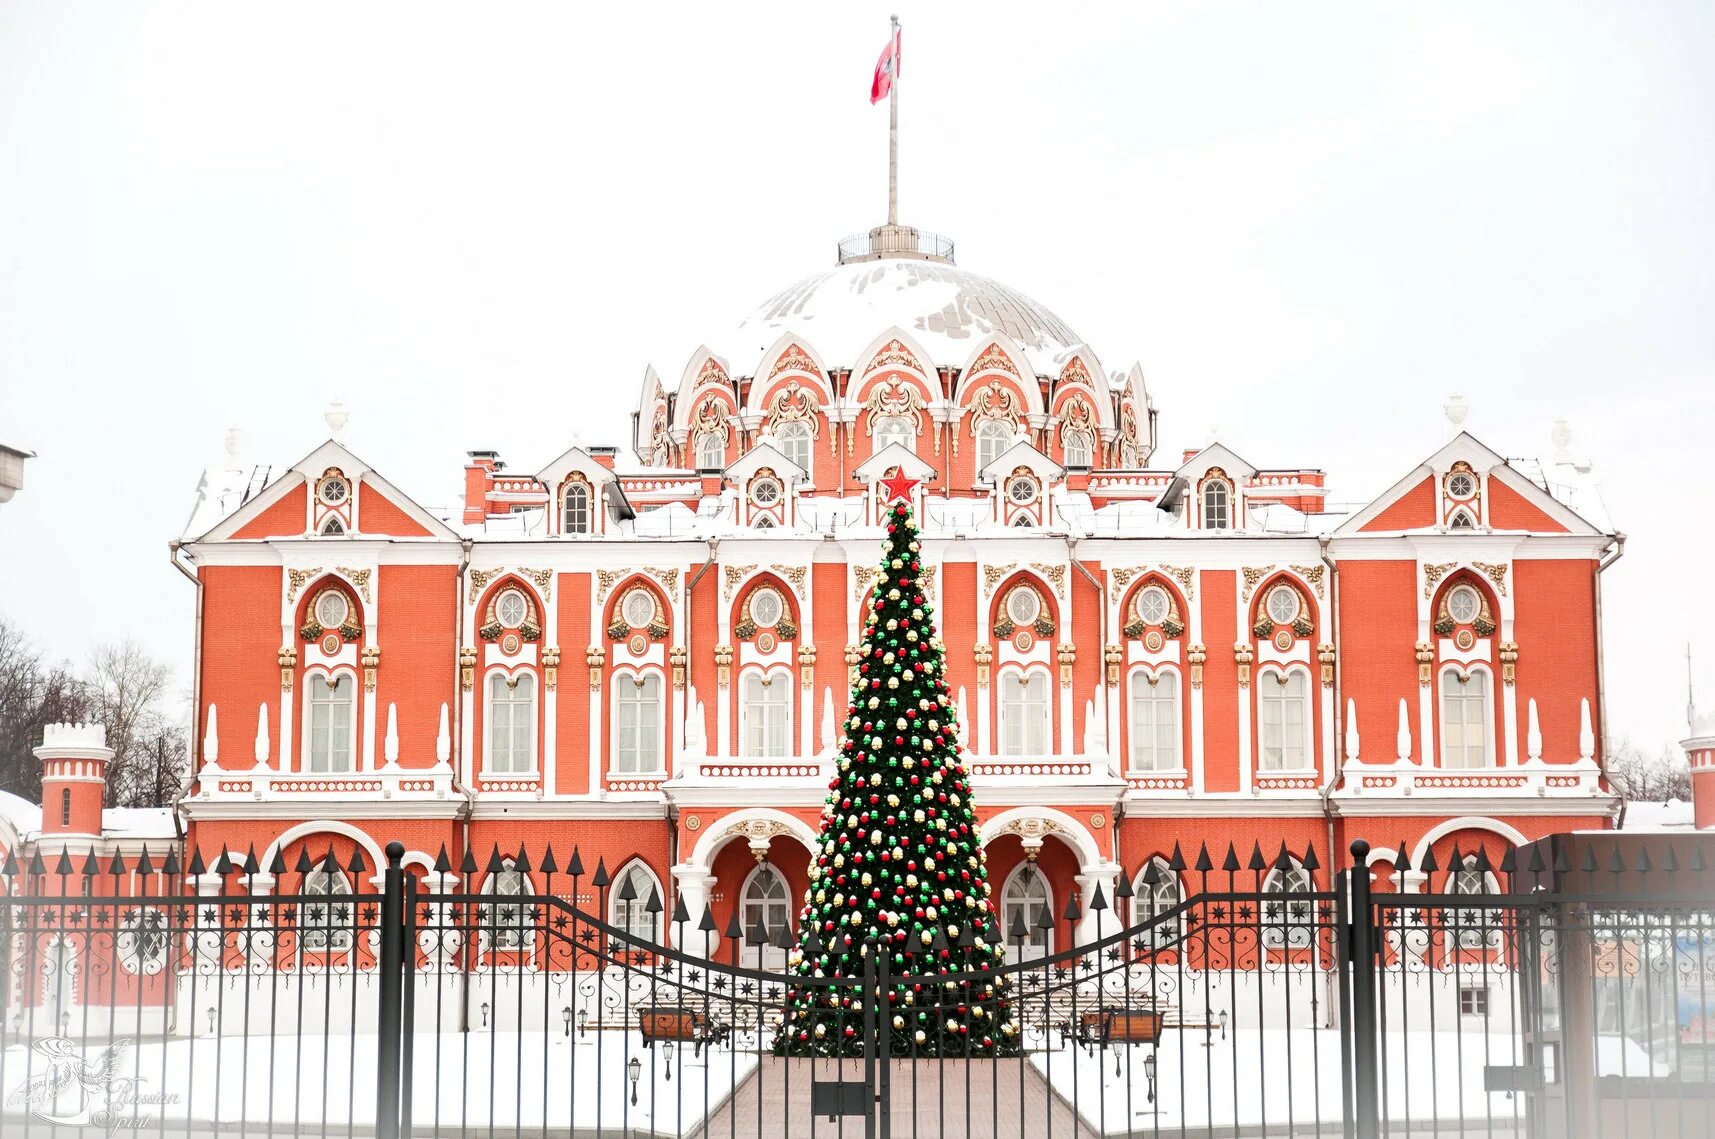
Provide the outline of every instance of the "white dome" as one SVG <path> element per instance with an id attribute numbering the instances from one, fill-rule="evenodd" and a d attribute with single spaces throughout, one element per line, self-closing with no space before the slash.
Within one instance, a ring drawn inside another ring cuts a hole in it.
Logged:
<path id="1" fill-rule="evenodd" d="M 1022 349 L 1036 374 L 1056 376 L 1069 351 L 1082 342 L 1056 315 L 1032 299 L 1000 283 L 945 263 L 903 257 L 849 263 L 797 282 L 769 299 L 728 335 L 710 345 L 737 377 L 754 374 L 763 354 L 788 332 L 802 338 L 829 368 L 860 366 L 857 356 L 890 327 L 902 329 L 929 353 L 934 366 L 964 367 L 982 339 L 993 332 L 1007 336 Z"/>

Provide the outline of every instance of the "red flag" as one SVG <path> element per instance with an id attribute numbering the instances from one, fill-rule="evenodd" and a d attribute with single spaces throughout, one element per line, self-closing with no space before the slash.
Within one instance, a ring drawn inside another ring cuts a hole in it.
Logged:
<path id="1" fill-rule="evenodd" d="M 900 54 L 900 35 L 897 30 L 878 60 L 872 81 L 871 96 L 872 106 L 888 96 L 894 81 L 899 74 Z"/>

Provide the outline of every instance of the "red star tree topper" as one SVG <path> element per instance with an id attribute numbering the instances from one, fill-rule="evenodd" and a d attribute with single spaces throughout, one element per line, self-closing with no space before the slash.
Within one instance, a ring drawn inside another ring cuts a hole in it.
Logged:
<path id="1" fill-rule="evenodd" d="M 918 481 L 898 472 L 880 482 L 894 503 L 883 516 L 887 534 L 836 760 L 789 969 L 794 978 L 776 1051 L 802 1055 L 861 1055 L 865 1007 L 878 1005 L 881 1055 L 931 1057 L 1017 1054 L 1017 1028 L 1004 985 L 983 973 L 1003 963 L 1002 933 L 994 919 L 968 773 L 958 755 L 958 716 L 945 679 L 944 646 L 934 631 L 933 608 L 922 590 L 919 540 L 908 499 Z M 880 995 L 863 978 L 871 952 L 884 960 L 890 981 Z M 957 983 L 937 983 L 942 976 L 963 976 Z"/>
<path id="2" fill-rule="evenodd" d="M 909 503 L 914 492 L 921 480 L 909 477 L 902 468 L 895 468 L 894 472 L 885 478 L 879 480 L 879 484 L 886 492 L 885 502 L 890 503 L 898 501 Z"/>

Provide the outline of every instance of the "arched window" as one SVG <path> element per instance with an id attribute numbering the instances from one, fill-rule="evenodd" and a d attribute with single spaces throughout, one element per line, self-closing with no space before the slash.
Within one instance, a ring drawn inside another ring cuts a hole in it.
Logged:
<path id="1" fill-rule="evenodd" d="M 524 900 L 529 891 L 527 881 L 512 859 L 504 859 L 499 870 L 487 877 L 481 892 L 495 899 L 495 903 L 480 905 L 478 915 L 483 950 L 516 951 L 526 949 L 534 943 L 533 930 L 529 928 L 529 909 Z"/>
<path id="2" fill-rule="evenodd" d="M 1069 467 L 1089 467 L 1091 463 L 1093 446 L 1091 438 L 1087 433 L 1079 431 L 1070 431 L 1063 436 L 1064 464 Z"/>
<path id="3" fill-rule="evenodd" d="M 1182 901 L 1179 878 L 1165 859 L 1158 856 L 1147 862 L 1134 885 L 1134 925 L 1148 924 L 1141 936 L 1150 947 L 1161 947 L 1174 943 L 1180 935 L 1180 916 L 1167 917 Z"/>
<path id="4" fill-rule="evenodd" d="M 304 899 L 297 917 L 301 949 L 312 952 L 348 952 L 354 944 L 353 908 L 349 899 L 353 891 L 344 873 L 324 864 L 303 874 L 301 889 Z"/>
<path id="5" fill-rule="evenodd" d="M 695 450 L 697 468 L 701 470 L 717 470 L 725 467 L 726 439 L 723 433 L 715 432 L 706 432 L 696 437 Z"/>
<path id="6" fill-rule="evenodd" d="M 1049 753 L 1049 676 L 1043 671 L 1009 671 L 1000 678 L 1001 754 L 1011 756 L 1040 756 Z"/>
<path id="7" fill-rule="evenodd" d="M 1201 500 L 1202 512 L 1202 528 L 1207 529 L 1226 529 L 1231 527 L 1231 492 L 1227 483 L 1217 478 L 1207 481 L 1202 490 Z"/>
<path id="8" fill-rule="evenodd" d="M 534 676 L 523 674 L 510 678 L 496 672 L 489 677 L 488 706 L 488 751 L 484 771 L 491 773 L 524 773 L 533 771 L 536 729 Z"/>
<path id="9" fill-rule="evenodd" d="M 1287 673 L 1269 672 L 1258 678 L 1261 729 L 1260 769 L 1267 771 L 1288 771 L 1305 769 L 1310 763 L 1309 735 L 1311 720 L 1307 674 L 1299 669 Z"/>
<path id="10" fill-rule="evenodd" d="M 350 673 L 342 673 L 336 678 L 318 675 L 306 678 L 308 708 L 306 742 L 309 771 L 313 773 L 342 773 L 353 771 L 355 681 Z"/>
<path id="11" fill-rule="evenodd" d="M 1441 751 L 1443 767 L 1451 770 L 1490 767 L 1490 704 L 1489 675 L 1485 670 L 1475 669 L 1467 674 L 1448 668 L 1441 677 L 1442 719 Z"/>
<path id="12" fill-rule="evenodd" d="M 649 910 L 652 896 L 664 906 L 658 883 L 646 865 L 639 860 L 632 860 L 611 883 L 608 898 L 608 923 L 625 931 L 640 944 L 631 948 L 639 948 L 661 940 L 658 922 L 660 915 Z"/>
<path id="13" fill-rule="evenodd" d="M 744 754 L 757 757 L 781 758 L 790 754 L 791 726 L 791 681 L 786 673 L 765 674 L 757 671 L 746 672 L 741 691 L 744 729 Z"/>
<path id="14" fill-rule="evenodd" d="M 753 523 L 753 528 L 758 529 L 776 528 L 776 523 L 772 516 L 765 514 L 758 514 Z"/>
<path id="15" fill-rule="evenodd" d="M 320 532 L 323 536 L 337 536 L 342 535 L 346 532 L 343 523 L 338 516 L 328 515 L 322 526 Z"/>
<path id="16" fill-rule="evenodd" d="M 1052 953 L 1054 940 L 1052 895 L 1045 877 L 1033 863 L 1026 861 L 1015 869 L 1006 880 L 1001 893 L 1000 918 L 1000 932 L 1006 947 L 1006 958 L 1009 963 L 1035 960 Z M 1024 931 L 1022 939 L 1014 934 L 1021 924 Z"/>
<path id="17" fill-rule="evenodd" d="M 987 419 L 980 422 L 976 429 L 976 464 L 979 471 L 998 458 L 1005 452 L 1012 443 L 1016 426 L 1004 420 Z"/>
<path id="18" fill-rule="evenodd" d="M 1296 896 L 1308 894 L 1314 890 L 1314 883 L 1310 874 L 1297 859 L 1291 858 L 1287 867 L 1273 869 L 1264 880 L 1261 892 L 1266 898 L 1261 907 L 1264 945 L 1269 948 L 1308 949 L 1313 941 L 1316 917 L 1314 899 Z"/>
<path id="19" fill-rule="evenodd" d="M 1457 947 L 1468 950 L 1499 949 L 1502 944 L 1502 932 L 1499 927 L 1503 919 L 1502 910 L 1459 906 L 1448 909 L 1445 914 L 1446 926 L 1457 930 Z M 1498 880 L 1484 868 L 1481 860 L 1475 855 L 1465 855 L 1457 866 L 1449 871 L 1447 891 L 1450 895 L 1475 897 L 1499 894 Z"/>
<path id="20" fill-rule="evenodd" d="M 770 936 L 762 948 L 761 960 L 763 969 L 778 969 L 784 966 L 786 950 L 771 944 L 782 929 L 791 934 L 791 900 L 784 878 L 771 864 L 761 863 L 748 875 L 741 891 L 740 913 L 741 935 L 740 965 L 755 967 L 758 947 L 752 942 L 752 932 L 759 921 Z"/>
<path id="21" fill-rule="evenodd" d="M 1454 512 L 1448 527 L 1454 530 L 1471 530 L 1476 527 L 1471 516 L 1467 511 L 1461 509 Z"/>
<path id="22" fill-rule="evenodd" d="M 775 431 L 775 443 L 779 450 L 807 473 L 811 472 L 812 436 L 810 425 L 801 421 L 791 421 L 779 425 Z"/>
<path id="23" fill-rule="evenodd" d="M 573 482 L 566 486 L 563 499 L 563 534 L 585 534 L 591 532 L 590 490 L 587 484 Z"/>
<path id="24" fill-rule="evenodd" d="M 662 710 L 660 675 L 655 672 L 628 677 L 620 676 L 613 679 L 614 699 L 616 707 L 615 721 L 613 771 L 626 773 L 655 772 L 663 770 L 661 738 Z"/>
<path id="25" fill-rule="evenodd" d="M 874 420 L 873 434 L 877 451 L 892 443 L 898 443 L 910 450 L 914 450 L 917 432 L 917 423 L 914 416 L 906 415 L 895 415 L 889 416 L 877 415 Z"/>
<path id="26" fill-rule="evenodd" d="M 1130 738 L 1131 768 L 1138 771 L 1176 771 L 1180 766 L 1179 752 L 1180 734 L 1178 720 L 1179 686 L 1174 672 L 1165 670 L 1154 675 L 1140 671 L 1133 674 L 1131 682 L 1131 711 Z"/>

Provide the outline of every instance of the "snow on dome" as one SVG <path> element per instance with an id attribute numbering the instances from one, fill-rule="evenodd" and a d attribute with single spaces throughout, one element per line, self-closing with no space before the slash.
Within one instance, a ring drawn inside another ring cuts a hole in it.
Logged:
<path id="1" fill-rule="evenodd" d="M 1038 375 L 1057 375 L 1067 353 L 1082 341 L 1054 312 L 1004 284 L 948 264 L 900 257 L 845 264 L 797 282 L 770 298 L 730 333 L 709 346 L 729 363 L 734 375 L 754 375 L 763 354 L 787 332 L 803 337 L 829 367 L 859 367 L 858 356 L 881 334 L 896 326 L 917 340 L 936 366 L 964 367 L 984 336 L 997 333 L 1007 336 L 1021 348 Z"/>

